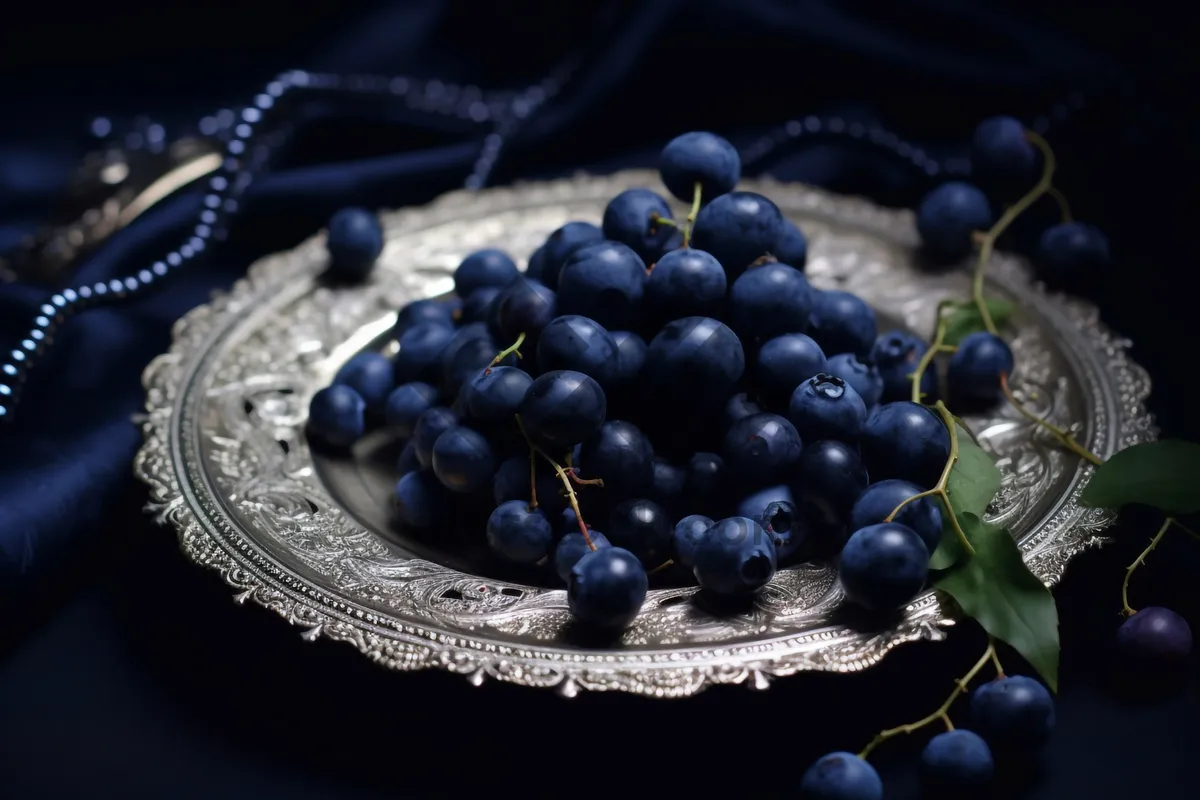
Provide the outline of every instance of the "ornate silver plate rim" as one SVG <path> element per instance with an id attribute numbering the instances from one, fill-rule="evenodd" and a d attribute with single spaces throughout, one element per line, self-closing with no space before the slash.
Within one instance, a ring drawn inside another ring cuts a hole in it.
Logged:
<path id="1" fill-rule="evenodd" d="M 759 690 L 768 687 L 772 678 L 813 670 L 852 672 L 875 664 L 897 645 L 917 639 L 942 639 L 955 614 L 933 591 L 913 600 L 895 627 L 865 633 L 828 624 L 798 636 L 693 644 L 677 648 L 592 650 L 535 643 L 519 644 L 411 619 L 353 599 L 285 564 L 254 534 L 223 512 L 217 491 L 190 449 L 198 435 L 193 384 L 198 372 L 209 367 L 222 338 L 272 295 L 310 290 L 321 261 L 322 234 L 289 252 L 270 256 L 251 266 L 247 277 L 176 322 L 171 349 L 148 365 L 142 380 L 146 390 L 145 442 L 135 461 L 135 474 L 151 488 L 149 510 L 176 530 L 184 553 L 195 563 L 214 570 L 236 591 L 235 602 L 254 601 L 301 628 L 305 640 L 324 638 L 348 642 L 377 663 L 399 670 L 437 668 L 464 675 L 476 686 L 488 678 L 575 695 L 581 690 L 615 690 L 656 697 L 686 697 L 714 684 L 742 684 Z M 1018 258 L 997 253 L 988 277 L 1058 339 L 1063 355 L 1080 379 L 1089 417 L 1080 434 L 1087 445 L 1103 457 L 1158 433 L 1143 404 L 1150 390 L 1148 375 L 1128 358 L 1129 343 L 1112 335 L 1101 323 L 1096 309 L 1083 302 L 1046 293 Z M 629 186 L 658 184 L 652 172 L 630 171 L 602 177 L 588 176 L 488 190 L 447 194 L 425 207 L 389 212 L 382 217 L 390 238 L 466 216 L 475 219 L 521 206 L 606 198 Z M 1067 488 L 1018 541 L 1030 568 L 1050 586 L 1059 580 L 1072 557 L 1103 540 L 1099 533 L 1112 522 L 1112 515 L 1078 506 L 1078 494 L 1092 467 L 1072 462 L 1063 469 Z M 916 242 L 912 214 L 794 184 L 754 179 L 743 187 L 773 197 L 788 214 L 832 218 L 910 249 Z M 352 542 L 370 542 L 375 535 L 347 516 L 338 520 Z M 429 565 L 459 578 L 482 579 Z M 538 590 L 548 597 L 556 590 Z"/>

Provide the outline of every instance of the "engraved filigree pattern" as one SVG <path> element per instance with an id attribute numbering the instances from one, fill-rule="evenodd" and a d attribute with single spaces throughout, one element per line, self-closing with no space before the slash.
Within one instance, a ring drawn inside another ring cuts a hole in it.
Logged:
<path id="1" fill-rule="evenodd" d="M 253 265 L 243 281 L 178 322 L 171 350 L 146 369 L 146 440 L 134 468 L 150 488 L 150 510 L 175 530 L 189 559 L 218 571 L 235 590 L 235 598 L 272 608 L 311 640 L 323 637 L 349 642 L 377 662 L 394 669 L 440 668 L 464 674 L 476 685 L 490 678 L 574 694 L 582 690 L 619 690 L 660 697 L 687 696 L 711 684 L 738 683 L 765 689 L 772 678 L 809 670 L 853 671 L 871 666 L 899 643 L 943 637 L 953 613 L 932 591 L 912 601 L 899 624 L 883 632 L 858 632 L 839 620 L 835 570 L 825 564 L 782 571 L 743 614 L 721 616 L 705 608 L 687 588 L 654 590 L 636 622 L 607 650 L 571 645 L 565 592 L 494 581 L 403 554 L 340 507 L 317 475 L 303 431 L 308 401 L 346 359 L 387 332 L 403 302 L 449 291 L 452 271 L 465 252 L 491 245 L 526 255 L 554 228 L 572 218 L 598 220 L 607 198 L 632 185 L 657 186 L 653 173 L 629 172 L 446 196 L 429 206 L 383 215 L 387 243 L 377 272 L 366 285 L 332 291 L 315 280 L 325 266 L 322 237 Z M 1018 366 L 1012 384 L 1033 409 L 1062 426 L 1076 424 L 1082 441 L 1102 456 L 1157 434 L 1143 403 L 1150 389 L 1146 373 L 1127 358 L 1128 343 L 1107 333 L 1091 306 L 1044 293 L 1019 259 L 997 254 L 989 291 L 1016 301 L 1013 344 Z M 746 187 L 771 196 L 810 236 L 810 279 L 821 288 L 848 288 L 870 301 L 886 321 L 928 333 L 938 300 L 966 297 L 969 279 L 963 271 L 929 275 L 913 265 L 916 236 L 911 214 L 791 184 L 753 180 Z M 1091 468 L 1063 453 L 1011 408 L 965 421 L 1001 467 L 1004 485 L 987 516 L 1011 526 L 1032 570 L 1050 585 L 1058 580 L 1072 557 L 1100 541 L 1112 515 L 1080 507 L 1076 498 Z"/>

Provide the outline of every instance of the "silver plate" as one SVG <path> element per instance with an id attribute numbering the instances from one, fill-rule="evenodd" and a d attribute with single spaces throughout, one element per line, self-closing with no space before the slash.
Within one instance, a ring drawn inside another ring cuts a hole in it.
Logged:
<path id="1" fill-rule="evenodd" d="M 172 348 L 144 371 L 148 417 L 135 471 L 150 486 L 153 512 L 176 529 L 187 557 L 219 572 L 238 594 L 275 611 L 313 640 L 323 637 L 350 642 L 377 663 L 403 670 L 437 667 L 465 675 L 476 685 L 488 678 L 574 694 L 581 690 L 616 690 L 661 697 L 687 696 L 714 684 L 740 683 L 764 689 L 773 677 L 809 670 L 856 671 L 874 664 L 898 643 L 943 637 L 954 611 L 931 591 L 912 602 L 894 625 L 882 630 L 856 630 L 837 611 L 841 597 L 832 567 L 812 564 L 780 572 L 746 613 L 720 616 L 688 601 L 692 588 L 651 590 L 640 616 L 619 642 L 603 647 L 578 643 L 568 635 L 565 592 L 470 574 L 371 523 L 387 500 L 368 484 L 333 491 L 302 435 L 309 399 L 354 352 L 383 341 L 402 303 L 450 290 L 452 270 L 467 251 L 492 246 L 527 255 L 554 229 L 570 219 L 599 219 L 607 199 L 628 186 L 659 187 L 653 172 L 625 172 L 444 196 L 430 206 L 384 214 L 387 244 L 374 278 L 365 286 L 332 291 L 315 280 L 325 265 L 322 236 L 251 266 L 247 279 L 177 322 Z M 1150 381 L 1088 305 L 1044 293 L 1018 259 L 998 253 L 992 266 L 990 293 L 1014 300 L 1019 308 L 1012 340 L 1018 366 L 1015 384 L 1037 412 L 1076 430 L 1084 444 L 1103 457 L 1157 433 L 1143 405 Z M 809 276 L 819 288 L 840 287 L 860 294 L 892 322 L 927 333 L 938 300 L 969 295 L 964 271 L 932 275 L 914 268 L 915 230 L 911 214 L 793 184 L 748 180 L 744 188 L 771 196 L 810 238 Z M 1050 585 L 1059 580 L 1070 558 L 1097 542 L 1112 517 L 1076 503 L 1091 468 L 1059 450 L 1009 408 L 966 420 L 1004 472 L 1003 488 L 988 516 L 1013 529 L 1031 569 Z"/>

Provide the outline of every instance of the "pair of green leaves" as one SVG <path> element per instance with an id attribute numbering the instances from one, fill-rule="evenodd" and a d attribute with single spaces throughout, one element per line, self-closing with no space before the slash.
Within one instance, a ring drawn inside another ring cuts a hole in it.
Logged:
<path id="1" fill-rule="evenodd" d="M 1043 582 L 1030 572 L 1012 535 L 1007 529 L 984 522 L 983 515 L 1000 487 L 1001 475 L 992 460 L 963 428 L 958 427 L 958 460 L 952 468 L 947 485 L 947 496 L 958 523 L 974 553 L 968 556 L 949 516 L 943 508 L 944 525 L 941 541 L 931 558 L 930 567 L 937 572 L 933 582 L 936 588 L 952 597 L 965 614 L 977 620 L 988 633 L 1013 647 L 1036 669 L 1052 690 L 1056 690 L 1059 655 L 1058 617 L 1054 598 Z"/>

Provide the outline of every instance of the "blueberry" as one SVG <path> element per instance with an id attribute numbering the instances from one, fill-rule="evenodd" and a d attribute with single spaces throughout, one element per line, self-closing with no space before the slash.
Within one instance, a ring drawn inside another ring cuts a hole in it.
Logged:
<path id="1" fill-rule="evenodd" d="M 877 325 L 875 312 L 868 304 L 856 295 L 845 291 L 826 290 L 813 292 L 813 306 L 809 332 L 826 353 L 851 353 L 862 358 L 868 357 L 877 337 Z"/>
<path id="2" fill-rule="evenodd" d="M 600 228 L 591 223 L 576 221 L 567 223 L 552 233 L 543 245 L 543 262 L 541 280 L 548 288 L 556 289 L 561 271 L 568 258 L 577 250 L 584 246 L 602 241 L 605 237 Z"/>
<path id="3" fill-rule="evenodd" d="M 689 510 L 712 516 L 719 515 L 724 509 L 727 503 L 726 495 L 729 489 L 730 477 L 724 460 L 718 454 L 707 452 L 700 452 L 693 455 L 685 469 L 684 484 L 684 503 Z"/>
<path id="4" fill-rule="evenodd" d="M 938 734 L 929 740 L 921 754 L 921 776 L 924 783 L 931 788 L 963 790 L 977 789 L 989 783 L 994 775 L 994 763 L 992 753 L 986 742 L 974 732 L 963 729 L 955 729 Z"/>
<path id="5" fill-rule="evenodd" d="M 883 384 L 881 401 L 887 403 L 910 399 L 912 390 L 911 376 L 915 371 L 922 357 L 930 346 L 919 337 L 904 331 L 895 330 L 881 334 L 873 345 L 870 358 L 877 369 Z M 929 367 L 922 375 L 921 390 L 930 401 L 937 396 L 937 378 L 935 369 Z"/>
<path id="6" fill-rule="evenodd" d="M 869 472 L 875 480 L 898 478 L 907 480 L 925 489 L 932 488 L 938 481 L 949 456 L 949 434 L 941 419 L 934 412 L 918 404 L 907 401 L 900 401 L 876 407 L 868 416 L 860 443 L 862 456 Z"/>
<path id="7" fill-rule="evenodd" d="M 879 403 L 884 391 L 884 381 L 874 364 L 866 364 L 852 353 L 843 353 L 828 357 L 825 371 L 842 379 L 856 391 L 869 410 Z"/>
<path id="8" fill-rule="evenodd" d="M 997 679 L 982 685 L 973 691 L 970 701 L 971 726 L 994 750 L 1031 752 L 1044 744 L 1055 726 L 1056 716 L 1054 702 L 1048 690 L 1037 681 L 1022 674 Z"/>
<path id="9" fill-rule="evenodd" d="M 758 523 L 743 517 L 730 517 L 712 526 L 696 541 L 693 551 L 693 570 L 696 580 L 703 589 L 719 596 L 736 596 L 754 594 L 770 581 L 776 570 L 776 554 L 773 542 Z"/>
<path id="10" fill-rule="evenodd" d="M 1036 149 L 1027 137 L 1025 128 L 1017 119 L 1006 116 L 997 116 L 983 120 L 975 130 L 971 147 L 972 179 L 987 189 L 1005 193 L 1022 190 L 1031 185 L 1037 158 Z"/>
<path id="11" fill-rule="evenodd" d="M 526 501 L 512 500 L 497 506 L 488 519 L 486 527 L 487 542 L 493 553 L 510 562 L 521 564 L 533 564 L 545 557 L 549 552 L 554 540 L 552 526 L 541 509 L 531 509 Z"/>
<path id="12" fill-rule="evenodd" d="M 673 196 L 689 205 L 694 202 L 695 186 L 698 182 L 701 187 L 701 201 L 707 201 L 731 191 L 741 177 L 741 162 L 737 151 L 730 142 L 714 134 L 706 132 L 689 132 L 674 138 L 664 148 L 659 157 L 659 170 L 663 182 Z"/>
<path id="13" fill-rule="evenodd" d="M 780 263 L 791 266 L 798 270 L 803 271 L 806 265 L 807 253 L 807 239 L 800 229 L 792 222 L 785 218 L 782 222 L 777 240 L 770 252 L 776 259 Z"/>
<path id="14" fill-rule="evenodd" d="M 647 342 L 636 334 L 626 331 L 613 331 L 609 333 L 617 347 L 617 355 L 616 368 L 612 381 L 613 387 L 628 388 L 635 387 L 645 362 L 648 349 Z"/>
<path id="15" fill-rule="evenodd" d="M 310 403 L 308 426 L 310 433 L 327 444 L 337 447 L 348 447 L 364 435 L 366 429 L 365 420 L 366 403 L 355 390 L 346 385 L 336 384 L 316 392 Z"/>
<path id="16" fill-rule="evenodd" d="M 607 547 L 585 554 L 571 569 L 568 584 L 568 606 L 573 616 L 583 623 L 606 629 L 623 629 L 633 622 L 645 599 L 648 588 L 648 577 L 645 569 L 633 553 L 618 547 Z"/>
<path id="17" fill-rule="evenodd" d="M 440 382 L 441 370 L 441 355 L 455 335 L 454 329 L 436 322 L 423 322 L 409 327 L 399 338 L 399 349 L 393 361 L 395 379 L 397 383 L 407 383 L 417 381 L 432 384 Z"/>
<path id="18" fill-rule="evenodd" d="M 674 558 L 675 562 L 685 567 L 691 568 L 694 564 L 693 559 L 694 550 L 697 542 L 715 523 L 711 518 L 701 515 L 693 515 L 685 516 L 676 524 L 673 531 Z"/>
<path id="19" fill-rule="evenodd" d="M 644 492 L 653 480 L 653 448 L 648 438 L 634 425 L 626 421 L 611 420 L 605 422 L 595 434 L 584 441 L 581 452 L 581 458 L 586 464 L 586 470 L 580 470 L 589 479 L 598 478 L 604 481 L 603 491 L 606 497 L 628 498 L 639 492 Z"/>
<path id="20" fill-rule="evenodd" d="M 364 208 L 344 208 L 335 213 L 329 222 L 326 245 L 330 258 L 329 275 L 337 280 L 348 282 L 362 281 L 369 275 L 383 249 L 384 243 L 383 231 L 376 216 Z"/>
<path id="21" fill-rule="evenodd" d="M 740 420 L 728 429 L 724 441 L 724 458 L 735 480 L 743 486 L 760 486 L 790 475 L 801 456 L 802 444 L 800 437 L 792 423 L 777 414 L 761 413 Z"/>
<path id="22" fill-rule="evenodd" d="M 540 245 L 530 254 L 524 274 L 526 278 L 540 282 L 542 282 L 544 277 L 545 255 L 545 250 L 544 246 Z"/>
<path id="23" fill-rule="evenodd" d="M 813 305 L 813 292 L 807 280 L 801 272 L 784 264 L 771 263 L 748 270 L 733 283 L 730 293 L 730 308 L 733 325 L 740 336 L 752 339 L 766 339 L 784 334 L 803 333 L 808 329 Z"/>
<path id="24" fill-rule="evenodd" d="M 511 456 L 502 462 L 497 469 L 492 483 L 494 500 L 497 505 L 514 500 L 519 500 L 527 503 L 531 502 L 535 488 L 538 506 L 550 514 L 560 514 L 568 510 L 568 500 L 564 492 L 564 487 L 555 471 L 542 458 L 534 462 L 534 486 L 531 487 L 530 462 L 528 455 Z"/>
<path id="25" fill-rule="evenodd" d="M 603 385 L 608 385 L 616 375 L 617 365 L 617 347 L 615 341 L 604 327 L 590 318 L 576 315 L 555 317 L 543 330 L 537 345 L 537 360 L 539 368 L 544 372 L 559 370 L 573 370 L 590 376 Z"/>
<path id="26" fill-rule="evenodd" d="M 918 534 L 906 526 L 894 522 L 872 525 L 854 532 L 847 541 L 841 553 L 839 568 L 839 577 L 847 599 L 863 608 L 873 611 L 889 611 L 902 607 L 924 587 L 928 572 L 929 552 Z"/>
<path id="27" fill-rule="evenodd" d="M 700 212 L 695 221 L 691 245 L 714 256 L 723 266 L 730 281 L 734 280 L 756 260 L 772 251 L 779 240 L 784 219 L 779 209 L 773 202 L 759 194 L 748 192 L 733 192 L 714 197 Z"/>
<path id="28" fill-rule="evenodd" d="M 649 570 L 658 567 L 670 558 L 673 533 L 673 527 L 665 510 L 657 503 L 643 498 L 623 502 L 613 509 L 608 519 L 608 538 L 616 546 L 634 553 Z"/>
<path id="29" fill-rule="evenodd" d="M 794 392 L 809 379 L 825 370 L 827 365 L 826 355 L 816 341 L 802 333 L 790 333 L 773 337 L 764 342 L 757 354 L 755 375 L 765 400 L 773 407 L 785 408 Z"/>
<path id="30" fill-rule="evenodd" d="M 431 473 L 420 471 L 414 471 L 406 474 L 399 479 L 394 490 L 394 498 L 398 516 L 404 524 L 418 528 L 428 528 L 436 522 L 441 506 L 442 487 Z"/>
<path id="31" fill-rule="evenodd" d="M 493 307 L 495 328 L 489 332 L 498 341 L 507 344 L 515 341 L 521 333 L 536 340 L 548 323 L 558 315 L 556 294 L 541 283 L 529 277 L 524 277 L 512 282 L 500 290 Z"/>
<path id="32" fill-rule="evenodd" d="M 834 752 L 819 759 L 805 772 L 801 783 L 800 794 L 802 800 L 883 800 L 883 784 L 875 769 L 867 762 L 855 755 L 845 752 Z"/>
<path id="33" fill-rule="evenodd" d="M 607 328 L 625 329 L 631 326 L 643 297 L 646 278 L 645 267 L 640 257 L 632 249 L 621 243 L 607 241 L 579 248 L 568 258 L 559 275 L 557 299 L 560 313 L 584 315 Z"/>
<path id="34" fill-rule="evenodd" d="M 1186 620 L 1174 611 L 1160 607 L 1147 607 L 1140 610 L 1122 624 L 1117 633 L 1117 644 L 1121 651 L 1132 660 L 1146 662 L 1150 664 L 1170 664 L 1184 661 L 1190 654 L 1193 644 L 1192 632 Z"/>
<path id="35" fill-rule="evenodd" d="M 481 323 L 474 323 L 460 329 L 442 352 L 440 359 L 442 383 L 448 396 L 459 397 L 463 386 L 478 373 L 492 365 L 499 348 L 484 329 L 482 333 L 466 335 L 467 330 L 478 325 L 485 328 Z M 514 356 L 507 356 L 499 366 L 511 366 L 515 361 Z"/>
<path id="36" fill-rule="evenodd" d="M 1014 367 L 1013 353 L 1006 342 L 994 334 L 984 331 L 967 335 L 960 343 L 957 350 L 950 358 L 947 373 L 947 385 L 951 396 L 974 402 L 994 403 L 1002 397 L 1001 377 L 1010 375 Z"/>
<path id="37" fill-rule="evenodd" d="M 572 522 L 572 530 L 568 530 L 556 546 L 554 552 L 554 569 L 564 583 L 568 583 L 572 569 L 584 555 L 592 552 L 576 524 Z M 593 530 L 589 530 L 589 537 L 596 550 L 612 547 L 605 534 Z"/>
<path id="38" fill-rule="evenodd" d="M 991 207 L 984 193 L 976 187 L 964 182 L 950 181 L 939 186 L 928 193 L 919 204 L 917 211 L 917 228 L 925 251 L 939 261 L 953 262 L 961 260 L 971 253 L 973 247 L 972 234 L 977 231 L 986 231 L 991 225 L 993 220 Z"/>
<path id="39" fill-rule="evenodd" d="M 566 451 L 598 432 L 605 421 L 606 399 L 603 391 L 594 379 L 579 372 L 560 370 L 545 373 L 534 380 L 526 394 L 520 409 L 520 417 L 527 433 L 538 441 L 560 452 Z"/>
<path id="40" fill-rule="evenodd" d="M 649 388 L 655 399 L 671 406 L 705 407 L 715 402 L 723 403 L 741 378 L 745 368 L 745 357 L 741 342 L 731 329 L 714 319 L 702 317 L 688 317 L 667 323 L 650 342 L 644 370 L 649 382 Z"/>
<path id="41" fill-rule="evenodd" d="M 511 424 L 513 415 L 517 412 L 533 379 L 519 368 L 500 366 L 480 371 L 464 385 L 461 393 L 466 410 L 472 420 L 495 423 L 500 422 Z"/>
<path id="42" fill-rule="evenodd" d="M 662 458 L 653 458 L 652 463 L 652 478 L 650 486 L 646 493 L 649 498 L 666 509 L 673 510 L 678 508 L 682 499 L 685 485 L 686 471 Z"/>
<path id="43" fill-rule="evenodd" d="M 454 272 L 455 293 L 462 298 L 466 298 L 482 288 L 502 288 L 518 277 L 519 271 L 514 261 L 507 253 L 498 249 L 484 249 L 472 253 L 463 260 Z"/>
<path id="44" fill-rule="evenodd" d="M 789 486 L 785 484 L 777 484 L 756 491 L 746 496 L 738 503 L 736 512 L 737 516 L 747 517 L 766 528 L 766 508 L 774 503 L 787 503 L 795 506 L 794 496 Z"/>
<path id="45" fill-rule="evenodd" d="M 422 382 L 409 382 L 399 386 L 389 394 L 385 408 L 385 422 L 402 438 L 410 437 L 419 417 L 436 404 L 439 392 L 432 386 Z"/>
<path id="46" fill-rule="evenodd" d="M 397 474 L 401 477 L 412 472 L 421 471 L 421 465 L 417 457 L 415 445 L 412 441 L 408 441 L 402 449 L 400 454 L 397 459 Z"/>
<path id="47" fill-rule="evenodd" d="M 498 287 L 490 286 L 479 288 L 463 299 L 461 308 L 459 312 L 459 322 L 465 324 L 475 322 L 486 322 L 490 314 L 494 313 L 494 302 L 502 290 Z"/>
<path id="48" fill-rule="evenodd" d="M 446 430 L 437 438 L 432 449 L 432 470 L 444 486 L 453 491 L 461 493 L 473 493 L 482 489 L 492 482 L 496 464 L 492 448 L 483 436 L 470 428 L 456 426 Z"/>
<path id="49" fill-rule="evenodd" d="M 764 411 L 758 402 L 751 401 L 746 393 L 738 393 L 730 397 L 726 404 L 722 418 L 723 427 L 728 428 L 741 419 Z"/>
<path id="50" fill-rule="evenodd" d="M 709 253 L 689 247 L 664 254 L 653 267 L 646 281 L 646 304 L 655 318 L 664 322 L 690 316 L 718 316 L 723 310 L 727 285 L 726 274 L 720 263 Z"/>
<path id="51" fill-rule="evenodd" d="M 449 303 L 431 299 L 422 299 L 407 304 L 400 310 L 394 328 L 394 334 L 398 339 L 408 330 L 418 325 L 426 323 L 439 325 L 446 328 L 454 328 L 453 309 Z"/>
<path id="52" fill-rule="evenodd" d="M 664 249 L 677 229 L 672 225 L 661 225 L 654 223 L 656 218 L 672 220 L 672 213 L 667 201 L 653 191 L 643 188 L 632 188 L 619 193 L 608 204 L 604 212 L 601 231 L 606 239 L 623 244 L 636 252 L 646 266 L 652 264 L 662 256 Z"/>
<path id="53" fill-rule="evenodd" d="M 898 479 L 888 479 L 871 484 L 856 500 L 851 510 L 848 527 L 851 531 L 884 522 L 903 501 L 922 492 L 920 487 L 907 481 Z M 905 505 L 893 520 L 916 531 L 932 555 L 939 543 L 942 531 L 942 514 L 937 500 L 932 497 L 925 497 Z"/>
<path id="54" fill-rule="evenodd" d="M 851 444 L 857 444 L 867 417 L 867 407 L 854 389 L 842 379 L 825 373 L 820 373 L 798 385 L 791 397 L 788 416 L 804 442 L 813 442 L 824 439 L 832 439 Z"/>
<path id="55" fill-rule="evenodd" d="M 1066 289 L 1079 288 L 1098 278 L 1109 261 L 1110 255 L 1108 239 L 1096 227 L 1078 222 L 1067 222 L 1047 228 L 1041 236 L 1034 259 L 1038 277 L 1052 288 Z"/>
<path id="56" fill-rule="evenodd" d="M 458 416 L 448 408 L 436 406 L 423 413 L 415 424 L 411 440 L 415 446 L 418 459 L 422 467 L 428 470 L 432 465 L 434 444 L 443 432 L 458 425 Z"/>
<path id="57" fill-rule="evenodd" d="M 786 500 L 776 500 L 768 504 L 762 512 L 762 527 L 775 545 L 777 563 L 781 565 L 793 558 L 800 550 L 807 538 L 806 527 L 794 504 Z"/>
<path id="58" fill-rule="evenodd" d="M 355 390 L 365 402 L 369 413 L 381 413 L 389 395 L 396 386 L 392 361 L 382 354 L 374 352 L 364 352 L 353 357 L 336 374 L 333 383 L 346 385 Z"/>
<path id="59" fill-rule="evenodd" d="M 793 490 L 798 510 L 812 536 L 817 537 L 820 549 L 834 552 L 844 540 L 852 506 L 869 484 L 868 474 L 857 451 L 844 443 L 832 440 L 824 440 L 809 444 L 801 454 L 796 466 Z"/>

